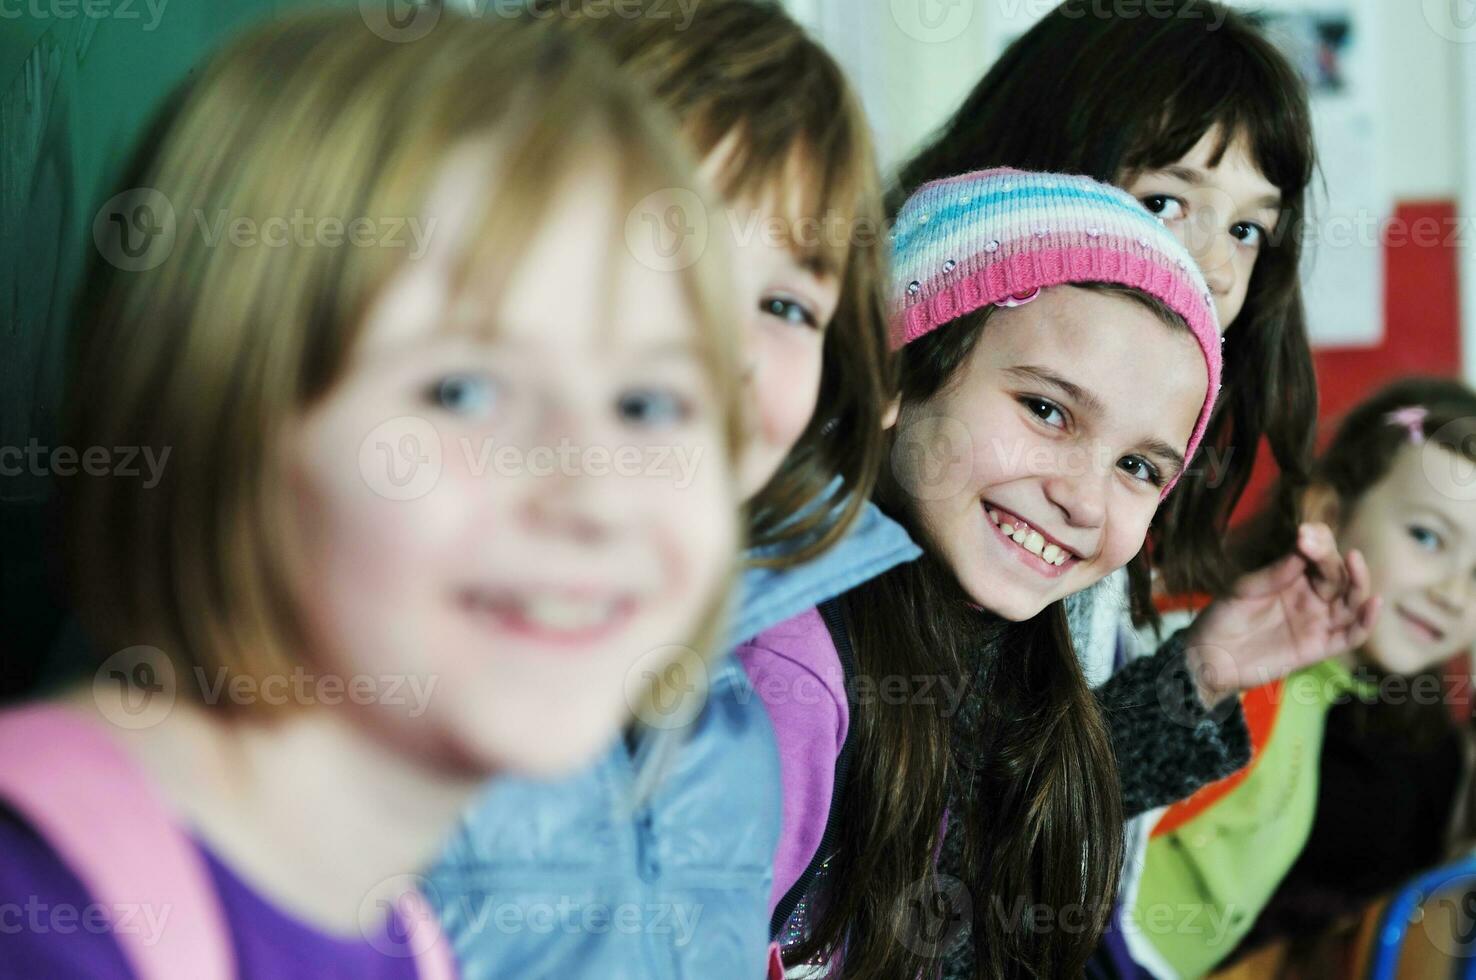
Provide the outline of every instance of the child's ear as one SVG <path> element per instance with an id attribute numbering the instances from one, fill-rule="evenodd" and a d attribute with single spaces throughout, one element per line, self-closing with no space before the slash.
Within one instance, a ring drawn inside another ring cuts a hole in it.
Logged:
<path id="1" fill-rule="evenodd" d="M 1324 523 L 1335 532 L 1339 529 L 1341 518 L 1341 506 L 1336 490 L 1327 484 L 1316 483 L 1308 487 L 1302 492 L 1299 503 L 1299 523 Z"/>
<path id="2" fill-rule="evenodd" d="M 899 394 L 892 399 L 885 410 L 882 419 L 882 427 L 884 431 L 894 427 L 899 417 L 901 396 Z"/>

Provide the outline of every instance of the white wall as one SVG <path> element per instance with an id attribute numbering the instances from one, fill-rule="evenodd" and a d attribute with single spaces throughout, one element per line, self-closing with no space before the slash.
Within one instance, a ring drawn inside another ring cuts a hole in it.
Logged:
<path id="1" fill-rule="evenodd" d="M 786 0 L 789 9 L 834 51 L 857 85 L 875 126 L 885 166 L 893 164 L 949 114 L 1007 42 L 1054 7 L 1054 0 Z M 1364 13 L 1363 36 L 1374 75 L 1393 84 L 1378 84 L 1375 105 L 1380 133 L 1377 169 L 1382 173 L 1387 197 L 1398 200 L 1453 197 L 1461 186 L 1461 124 L 1462 52 L 1470 45 L 1450 38 L 1457 32 L 1440 21 L 1439 8 L 1470 6 L 1471 23 L 1476 24 L 1476 0 L 1231 0 L 1238 8 L 1319 9 L 1356 8 Z"/>
<path id="2" fill-rule="evenodd" d="M 1239 8 L 1349 12 L 1355 16 L 1355 35 L 1346 57 L 1352 84 L 1343 97 L 1317 99 L 1314 106 L 1329 194 L 1318 205 L 1330 225 L 1346 218 L 1361 228 L 1388 215 L 1395 201 L 1461 197 L 1476 203 L 1475 145 L 1465 135 L 1476 132 L 1476 105 L 1467 105 L 1461 92 L 1476 93 L 1476 69 L 1469 66 L 1476 43 L 1476 0 L 1229 0 Z M 856 84 L 875 128 L 884 169 L 889 170 L 949 115 L 1006 44 L 1055 6 L 1055 0 L 788 0 L 789 8 L 833 50 Z M 1309 247 L 1307 285 L 1314 337 L 1327 345 L 1377 344 L 1382 332 L 1382 254 L 1375 237 L 1366 241 Z M 1471 334 L 1464 346 L 1476 364 L 1476 314 L 1463 318 Z M 1462 291 L 1470 300 L 1468 315 L 1476 313 L 1476 288 Z M 1464 281 L 1476 285 L 1476 260 Z M 1137 10 L 1142 0 L 1116 0 Z"/>

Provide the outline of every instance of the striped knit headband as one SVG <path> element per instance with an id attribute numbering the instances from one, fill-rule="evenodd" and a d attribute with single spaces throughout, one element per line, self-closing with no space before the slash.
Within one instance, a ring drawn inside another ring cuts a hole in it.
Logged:
<path id="1" fill-rule="evenodd" d="M 1041 288 L 1072 283 L 1101 282 L 1131 287 L 1158 299 L 1185 319 L 1204 355 L 1208 371 L 1208 390 L 1184 457 L 1191 460 L 1201 441 L 1219 391 L 1222 365 L 1221 340 L 1213 298 L 1195 261 L 1167 228 L 1128 193 L 1086 177 L 996 169 L 930 182 L 919 188 L 904 205 L 893 227 L 893 284 L 889 326 L 894 350 L 950 321 L 990 305 L 1016 306 L 1031 301 Z"/>

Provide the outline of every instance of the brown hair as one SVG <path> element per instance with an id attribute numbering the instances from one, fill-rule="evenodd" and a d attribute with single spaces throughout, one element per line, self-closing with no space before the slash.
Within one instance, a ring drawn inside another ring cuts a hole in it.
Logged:
<path id="1" fill-rule="evenodd" d="M 841 601 L 861 677 L 937 677 L 967 685 L 967 710 L 950 719 L 930 703 L 858 707 L 852 721 L 857 738 L 847 780 L 848 816 L 810 940 L 794 954 L 800 959 L 841 957 L 846 977 L 885 978 L 931 976 L 938 962 L 898 941 L 911 927 L 903 900 L 932 874 L 945 806 L 959 816 L 965 886 L 972 898 L 972 938 L 979 977 L 1058 977 L 1080 975 L 1099 938 L 1116 891 L 1124 847 L 1119 777 L 1105 721 L 1080 667 L 1060 601 L 1024 623 L 1010 623 L 976 611 L 949 568 L 929 553 L 849 592 Z M 941 391 L 969 359 L 994 310 L 989 306 L 944 325 L 904 347 L 900 358 L 903 411 Z M 875 502 L 921 542 L 927 538 L 914 516 L 912 497 L 887 467 L 878 483 Z M 1033 930 L 1027 910 L 1040 905 L 1084 910 L 1084 929 Z M 1172 330 L 1189 331 L 1184 320 L 1152 296 L 1121 286 L 1087 282 L 1079 287 L 1137 299 Z"/>
<path id="2" fill-rule="evenodd" d="M 794 243 L 808 262 L 840 278 L 840 301 L 823 343 L 821 387 L 814 416 L 777 473 L 749 504 L 749 543 L 771 555 L 758 564 L 795 565 L 822 552 L 843 535 L 869 495 L 883 461 L 882 417 L 895 389 L 894 368 L 887 341 L 884 304 L 886 249 L 879 182 L 869 127 L 856 96 L 833 58 L 772 0 L 703 0 L 688 24 L 679 27 L 666 4 L 647 4 L 639 17 L 611 16 L 561 4 L 546 16 L 596 35 L 674 114 L 699 156 L 705 156 L 732 134 L 736 143 L 719 177 L 720 191 L 731 201 L 777 192 L 781 207 L 797 200 L 788 227 L 840 217 L 846 239 Z M 837 475 L 844 484 L 799 521 L 793 517 L 821 496 Z"/>
<path id="3" fill-rule="evenodd" d="M 1280 471 L 1292 480 L 1304 479 L 1312 448 L 1317 396 L 1298 277 L 1306 192 L 1314 173 L 1315 157 L 1305 87 L 1289 63 L 1246 17 L 1210 0 L 1172 0 L 1160 16 L 1135 18 L 1105 14 L 1087 0 L 1067 0 L 1009 47 L 930 143 L 903 166 L 891 199 L 895 206 L 924 181 L 997 165 L 1085 174 L 1106 182 L 1125 183 L 1135 173 L 1164 166 L 1180 158 L 1217 125 L 1224 139 L 1215 159 L 1235 136 L 1245 135 L 1255 164 L 1282 193 L 1281 217 L 1257 260 L 1242 311 L 1227 331 L 1222 389 L 1199 455 L 1160 510 L 1152 545 L 1129 568 L 1138 619 L 1152 618 L 1148 558 L 1156 560 L 1170 592 L 1202 591 L 1222 595 L 1237 573 L 1223 545 L 1233 511 L 1250 478 L 1259 442 L 1266 437 Z"/>
<path id="4" fill-rule="evenodd" d="M 254 30 L 214 56 L 143 145 L 127 186 L 151 189 L 179 215 L 173 247 L 155 268 L 128 272 L 97 256 L 83 299 L 69 425 L 73 444 L 169 447 L 168 467 L 156 488 L 81 477 L 65 488 L 72 578 L 80 611 L 103 642 L 156 645 L 181 664 L 260 678 L 290 671 L 308 645 L 294 599 L 300 594 L 287 531 L 286 476 L 280 449 L 285 431 L 342 377 L 368 308 L 408 256 L 394 244 L 346 247 L 242 247 L 198 233 L 192 215 L 246 217 L 259 223 L 300 213 L 349 221 L 420 215 L 449 155 L 465 146 L 489 146 L 488 192 L 457 263 L 455 289 L 495 289 L 517 266 L 486 260 L 521 254 L 564 175 L 600 151 L 617 162 L 621 214 L 652 191 L 692 180 L 692 164 L 674 136 L 600 51 L 511 22 L 470 22 L 443 12 L 436 30 L 412 42 L 397 42 L 372 32 L 354 11 L 318 11 L 289 17 Z M 697 322 L 695 342 L 726 419 L 722 451 L 730 457 L 739 443 L 738 354 L 718 311 L 725 309 L 726 257 L 720 250 L 679 275 Z M 717 595 L 697 649 L 708 650 L 716 638 L 724 595 Z"/>

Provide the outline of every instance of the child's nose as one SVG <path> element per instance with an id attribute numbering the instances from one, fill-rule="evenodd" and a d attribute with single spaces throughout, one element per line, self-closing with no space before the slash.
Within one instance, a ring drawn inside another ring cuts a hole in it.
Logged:
<path id="1" fill-rule="evenodd" d="M 1228 294 L 1234 288 L 1236 271 L 1233 257 L 1234 239 L 1227 234 L 1207 235 L 1195 253 L 1195 258 L 1210 290 L 1216 297 Z"/>
<path id="2" fill-rule="evenodd" d="M 620 522 L 617 500 L 601 488 L 604 482 L 593 476 L 563 467 L 544 480 L 537 481 L 529 492 L 527 513 L 531 523 L 542 533 L 554 534 L 584 544 L 597 544 L 611 538 Z"/>
<path id="3" fill-rule="evenodd" d="M 1105 520 L 1106 494 L 1106 479 L 1101 473 L 1092 472 L 1059 474 L 1047 478 L 1043 484 L 1046 497 L 1060 512 L 1067 522 L 1073 527 L 1094 528 L 1102 526 Z"/>

